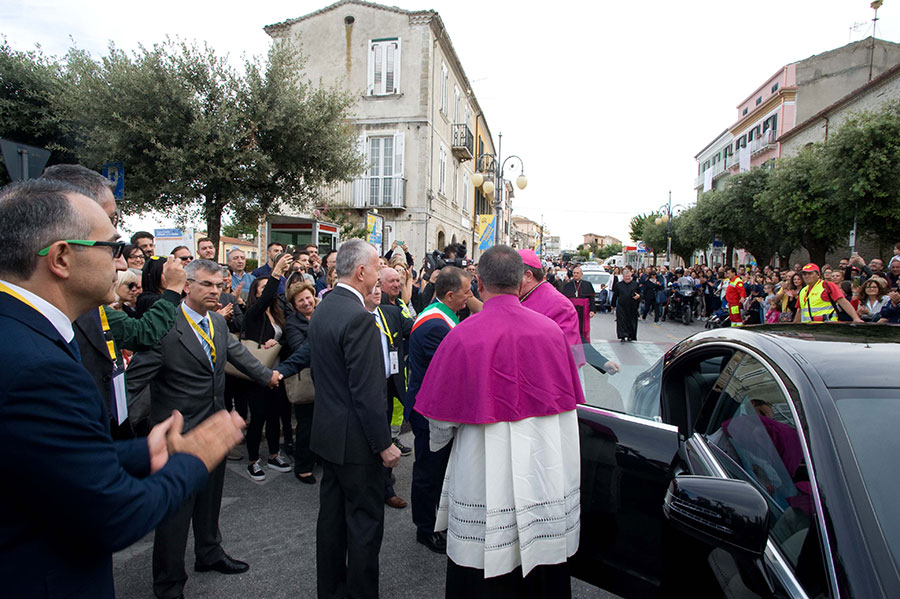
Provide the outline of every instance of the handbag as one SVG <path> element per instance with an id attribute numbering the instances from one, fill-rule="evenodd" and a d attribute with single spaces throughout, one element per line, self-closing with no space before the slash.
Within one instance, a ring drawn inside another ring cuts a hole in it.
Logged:
<path id="1" fill-rule="evenodd" d="M 263 344 L 249 339 L 242 339 L 241 335 L 233 334 L 241 343 L 261 364 L 267 368 L 272 369 L 277 363 L 281 348 L 281 344 L 277 342 L 270 348 L 265 348 Z M 244 380 L 252 381 L 252 379 L 236 368 L 230 362 L 226 362 L 225 369 L 226 374 L 240 378 Z M 260 332 L 260 339 L 266 324 L 264 315 Z"/>
<path id="2" fill-rule="evenodd" d="M 308 404 L 313 402 L 315 398 L 315 389 L 312 380 L 310 371 L 307 368 L 299 373 L 290 377 L 284 379 L 285 388 L 288 401 L 292 404 Z"/>

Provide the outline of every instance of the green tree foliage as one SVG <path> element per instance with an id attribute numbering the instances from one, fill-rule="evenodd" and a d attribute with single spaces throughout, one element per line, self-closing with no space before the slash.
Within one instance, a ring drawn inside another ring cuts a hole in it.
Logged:
<path id="1" fill-rule="evenodd" d="M 611 244 L 598 249 L 594 252 L 596 257 L 604 260 L 610 257 L 622 253 L 622 244 Z"/>
<path id="2" fill-rule="evenodd" d="M 653 212 L 648 214 L 641 214 L 633 217 L 630 222 L 630 236 L 633 241 L 643 241 L 646 243 L 644 226 L 648 221 L 653 223 L 660 214 Z"/>
<path id="3" fill-rule="evenodd" d="M 709 228 L 705 227 L 698 217 L 698 211 L 696 207 L 692 207 L 673 217 L 671 228 L 672 252 L 682 258 L 687 265 L 696 250 L 704 250 L 712 243 L 712 235 Z"/>
<path id="4" fill-rule="evenodd" d="M 841 201 L 846 203 L 858 218 L 858 225 L 861 230 L 874 235 L 884 243 L 893 243 L 900 239 L 900 101 L 895 100 L 885 104 L 878 112 L 862 112 L 847 120 L 825 144 L 825 156 L 826 168 L 833 178 Z M 842 229 L 850 229 L 846 224 Z"/>
<path id="5" fill-rule="evenodd" d="M 307 207 L 322 184 L 351 177 L 362 169 L 361 159 L 356 156 L 356 139 L 345 123 L 351 103 L 346 95 L 330 90 L 314 90 L 300 81 L 301 59 L 294 46 L 275 44 L 265 60 L 249 60 L 243 77 L 209 47 L 170 40 L 129 54 L 110 46 L 108 55 L 97 61 L 83 51 L 71 50 L 66 58 L 66 67 L 75 89 L 67 108 L 78 136 L 82 162 L 95 168 L 109 160 L 125 162 L 127 187 L 123 209 L 132 212 L 156 210 L 189 218 L 203 218 L 211 239 L 218 244 L 223 215 L 230 212 L 238 222 L 255 222 L 268 210 L 288 206 L 301 209 Z"/>
<path id="6" fill-rule="evenodd" d="M 52 59 L 44 56 L 40 49 L 27 52 L 14 51 L 4 38 L 0 46 L 0 137 L 50 150 L 52 153 L 48 164 L 68 163 L 77 162 L 74 151 L 75 141 L 60 109 L 60 103 L 65 101 L 68 84 L 59 65 Z M 5 183 L 9 180 L 4 168 L 0 173 L 0 183 Z"/>
<path id="7" fill-rule="evenodd" d="M 771 176 L 766 190 L 757 201 L 761 209 L 771 209 L 778 226 L 773 238 L 783 238 L 793 240 L 807 249 L 813 262 L 823 265 L 826 253 L 835 249 L 846 236 L 853 219 L 849 204 L 841 200 L 835 189 L 835 180 L 829 173 L 823 145 L 815 145 L 804 149 L 796 156 L 781 160 Z"/>

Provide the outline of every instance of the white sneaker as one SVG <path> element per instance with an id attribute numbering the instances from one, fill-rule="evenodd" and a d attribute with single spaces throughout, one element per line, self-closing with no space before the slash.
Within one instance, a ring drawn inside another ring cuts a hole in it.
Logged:
<path id="1" fill-rule="evenodd" d="M 266 476 L 260 464 L 261 460 L 256 460 L 258 461 L 253 462 L 248 465 L 248 474 L 252 480 L 260 482 L 264 480 Z"/>

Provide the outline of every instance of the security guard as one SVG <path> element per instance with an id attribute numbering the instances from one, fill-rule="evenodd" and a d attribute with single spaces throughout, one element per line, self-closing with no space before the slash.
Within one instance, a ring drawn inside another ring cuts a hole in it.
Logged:
<path id="1" fill-rule="evenodd" d="M 863 322 L 848 300 L 844 296 L 843 292 L 835 283 L 821 280 L 819 267 L 813 263 L 809 263 L 801 269 L 801 275 L 805 285 L 799 294 L 799 305 L 795 318 L 795 322 L 816 322 L 837 321 L 836 305 L 840 305 L 843 310 L 850 316 L 854 322 Z"/>

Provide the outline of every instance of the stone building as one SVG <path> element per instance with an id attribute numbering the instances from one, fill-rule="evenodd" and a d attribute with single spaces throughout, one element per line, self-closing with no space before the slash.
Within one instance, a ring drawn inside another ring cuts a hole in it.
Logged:
<path id="1" fill-rule="evenodd" d="M 369 212 L 383 217 L 383 250 L 389 249 L 393 240 L 405 241 L 417 261 L 433 249 L 443 250 L 450 243 L 466 244 L 470 257 L 478 258 L 474 238 L 479 214 L 493 214 L 496 207 L 471 184 L 477 156 L 495 153 L 492 138 L 486 121 L 440 16 L 433 10 L 412 11 L 356 0 L 343 0 L 312 13 L 264 27 L 274 40 L 289 39 L 299 43 L 305 60 L 305 77 L 321 86 L 345 88 L 359 97 L 352 122 L 359 135 L 359 150 L 366 157 L 367 170 L 355 180 L 324 191 L 322 205 L 345 207 L 363 224 Z M 508 225 L 501 222 L 498 231 L 505 231 Z"/>
<path id="2" fill-rule="evenodd" d="M 737 105 L 737 120 L 697 154 L 698 173 L 694 183 L 698 198 L 705 191 L 719 188 L 729 174 L 738 173 L 759 165 L 768 164 L 783 155 L 781 138 L 793 128 L 868 82 L 870 67 L 875 77 L 890 70 L 900 62 L 900 44 L 876 39 L 872 53 L 872 39 L 868 38 L 781 67 Z"/>

